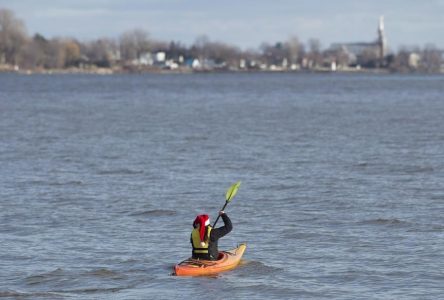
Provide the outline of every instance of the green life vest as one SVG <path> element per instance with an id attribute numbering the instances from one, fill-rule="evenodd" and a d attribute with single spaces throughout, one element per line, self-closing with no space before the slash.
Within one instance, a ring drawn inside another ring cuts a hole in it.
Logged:
<path id="1" fill-rule="evenodd" d="M 211 226 L 208 226 L 207 231 L 207 235 L 204 242 L 204 245 L 201 244 L 200 236 L 200 232 L 199 228 L 197 228 L 193 229 L 191 236 L 192 243 L 193 249 L 193 253 L 200 254 L 207 254 L 209 253 L 208 249 L 209 245 L 210 235 L 212 228 Z"/>

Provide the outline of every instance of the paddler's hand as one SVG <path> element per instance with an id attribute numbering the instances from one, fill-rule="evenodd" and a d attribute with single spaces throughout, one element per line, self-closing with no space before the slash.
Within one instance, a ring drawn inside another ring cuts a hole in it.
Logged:
<path id="1" fill-rule="evenodd" d="M 219 211 L 219 216 L 221 216 L 226 213 L 223 211 Z"/>

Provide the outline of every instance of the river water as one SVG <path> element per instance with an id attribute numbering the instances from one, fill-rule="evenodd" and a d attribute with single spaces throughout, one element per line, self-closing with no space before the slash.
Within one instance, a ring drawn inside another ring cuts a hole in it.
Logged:
<path id="1" fill-rule="evenodd" d="M 106 76 L 84 75 L 0 75 L 0 297 L 14 299 L 196 299 L 210 297 L 215 299 L 444 299 L 444 76 L 279 74 L 121 75 Z M 235 229 L 218 243 L 221 249 L 233 248 L 239 241 L 249 243 L 241 266 L 235 270 L 212 277 L 186 278 L 171 276 L 172 266 L 190 255 L 189 234 L 196 214 L 207 213 L 214 219 L 223 204 L 226 189 L 237 180 L 243 180 L 238 193 L 226 209 Z"/>

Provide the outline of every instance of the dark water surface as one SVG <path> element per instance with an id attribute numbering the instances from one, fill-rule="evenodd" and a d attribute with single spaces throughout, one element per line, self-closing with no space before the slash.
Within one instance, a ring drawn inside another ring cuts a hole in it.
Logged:
<path id="1" fill-rule="evenodd" d="M 0 74 L 0 297 L 15 299 L 198 299 L 262 299 L 444 299 L 444 77 L 345 75 L 243 74 L 106 76 L 78 75 L 28 76 Z M 242 267 L 215 277 L 185 278 L 170 276 L 172 265 L 190 255 L 189 235 L 195 214 L 207 212 L 214 218 L 222 205 L 226 188 L 237 180 L 244 181 L 237 195 L 227 209 L 235 230 L 220 242 L 220 248 L 230 248 L 243 240 L 248 243 Z"/>

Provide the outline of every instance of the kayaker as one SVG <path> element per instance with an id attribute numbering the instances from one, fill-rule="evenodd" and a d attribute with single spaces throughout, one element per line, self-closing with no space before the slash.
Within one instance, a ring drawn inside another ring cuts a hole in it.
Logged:
<path id="1" fill-rule="evenodd" d="M 192 253 L 192 257 L 196 259 L 211 260 L 217 260 L 219 254 L 218 247 L 218 240 L 222 237 L 229 233 L 232 229 L 232 225 L 231 221 L 227 215 L 224 211 L 220 211 L 219 214 L 221 216 L 224 223 L 224 226 L 218 228 L 214 228 L 214 230 L 210 224 L 210 220 L 208 215 L 198 215 L 193 223 L 194 228 L 191 234 L 190 242 L 191 242 L 193 248 Z"/>

